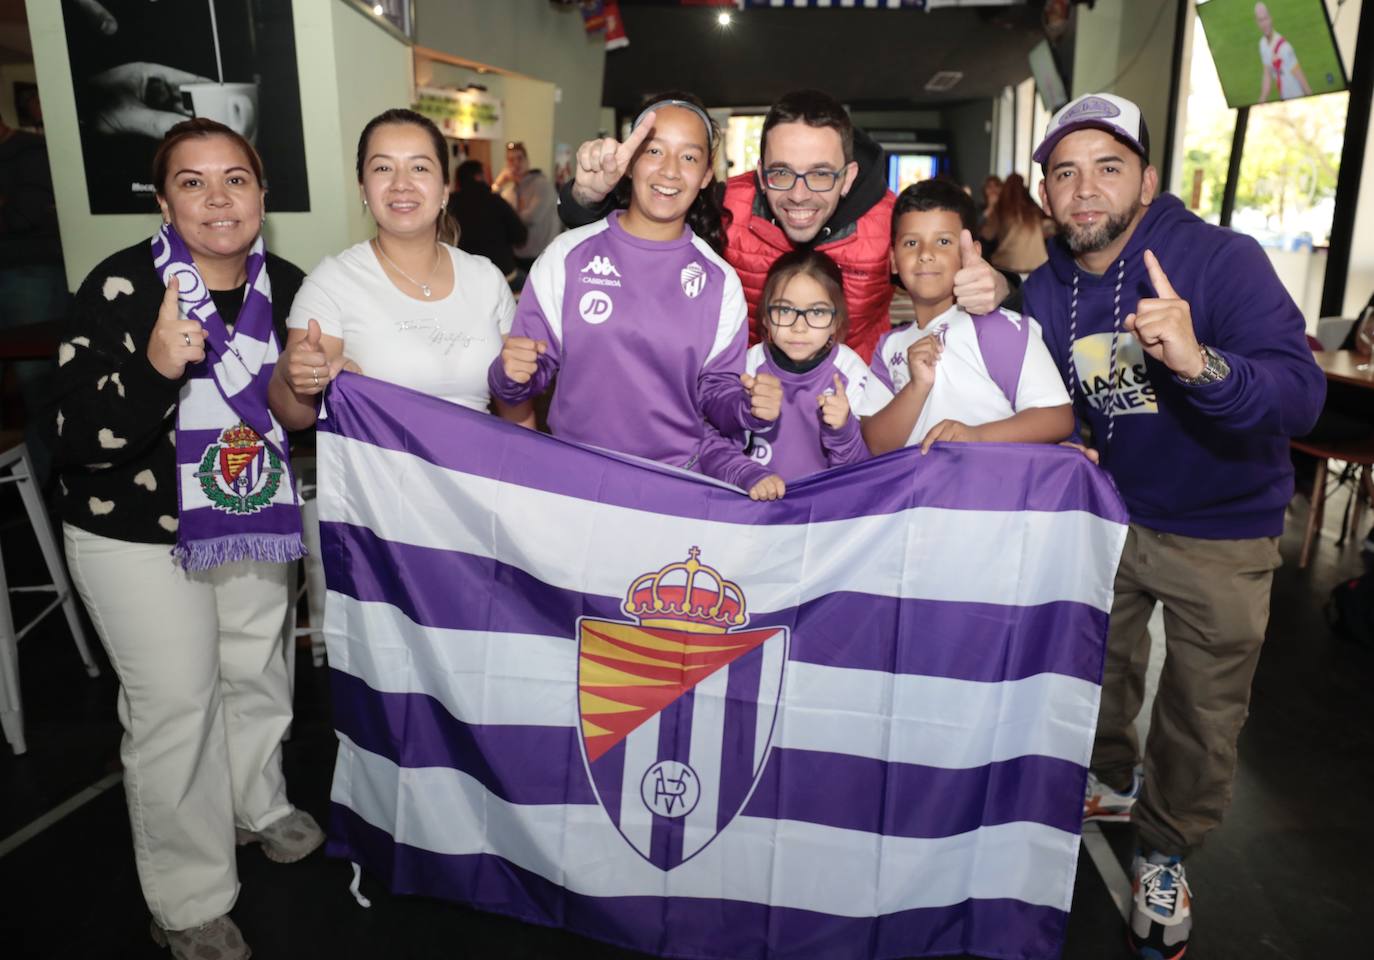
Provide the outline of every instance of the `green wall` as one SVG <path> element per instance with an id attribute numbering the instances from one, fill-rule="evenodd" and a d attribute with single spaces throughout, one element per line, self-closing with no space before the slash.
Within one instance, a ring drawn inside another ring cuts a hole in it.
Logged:
<path id="1" fill-rule="evenodd" d="M 503 78 L 503 96 L 507 101 L 505 123 L 507 138 L 525 139 L 535 165 L 551 169 L 553 144 L 566 143 L 573 149 L 598 131 L 605 58 L 603 34 L 587 35 L 578 9 L 541 0 L 415 0 L 416 38 L 420 45 L 543 81 L 557 88 L 550 133 L 543 133 L 545 93 L 543 88 L 512 89 L 512 77 Z M 537 115 L 520 118 L 517 113 L 525 104 L 538 107 Z M 547 155 L 536 145 L 546 139 L 550 145 Z"/>
<path id="2" fill-rule="evenodd" d="M 1176 0 L 1097 0 L 1093 8 L 1078 7 L 1071 96 L 1076 97 L 1087 93 L 1106 92 L 1127 98 L 1140 106 L 1151 135 L 1151 162 L 1162 167 L 1165 135 L 1168 125 L 1170 82 L 1178 7 Z M 1037 129 L 1033 135 L 1037 141 L 1044 133 Z"/>

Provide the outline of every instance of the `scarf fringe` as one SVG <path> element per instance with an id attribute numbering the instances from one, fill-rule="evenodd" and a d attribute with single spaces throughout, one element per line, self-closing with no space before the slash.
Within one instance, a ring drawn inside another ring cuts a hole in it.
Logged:
<path id="1" fill-rule="evenodd" d="M 173 549 L 173 555 L 188 572 L 199 572 L 224 564 L 248 560 L 269 563 L 292 563 L 308 555 L 302 537 L 297 534 L 255 534 L 245 533 L 191 541 L 187 543 L 179 542 Z"/>

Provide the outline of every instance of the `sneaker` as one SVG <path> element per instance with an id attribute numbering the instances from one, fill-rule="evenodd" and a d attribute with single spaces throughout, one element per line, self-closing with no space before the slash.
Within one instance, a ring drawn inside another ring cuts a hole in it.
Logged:
<path id="1" fill-rule="evenodd" d="M 1136 955 L 1144 960 L 1176 960 L 1186 953 L 1191 927 L 1191 892 L 1187 882 L 1183 864 L 1179 857 L 1166 857 L 1157 854 L 1147 857 L 1137 855 L 1133 868 L 1133 903 L 1128 934 L 1131 945 Z"/>
<path id="2" fill-rule="evenodd" d="M 242 845 L 256 842 L 261 843 L 265 856 L 278 863 L 291 863 L 302 859 L 321 846 L 325 838 L 321 829 L 311 815 L 300 809 L 293 809 L 290 813 L 256 832 L 239 829 L 236 834 L 237 844 Z"/>
<path id="3" fill-rule="evenodd" d="M 248 960 L 252 953 L 234 922 L 226 915 L 214 919 L 197 927 L 180 931 L 164 930 L 154 920 L 151 925 L 152 939 L 160 946 L 170 948 L 173 960 Z"/>
<path id="4" fill-rule="evenodd" d="M 1131 810 L 1139 796 L 1143 778 L 1142 770 L 1138 767 L 1133 770 L 1131 789 L 1125 793 L 1119 792 L 1099 780 L 1091 770 L 1089 770 L 1084 795 L 1083 822 L 1129 822 Z"/>

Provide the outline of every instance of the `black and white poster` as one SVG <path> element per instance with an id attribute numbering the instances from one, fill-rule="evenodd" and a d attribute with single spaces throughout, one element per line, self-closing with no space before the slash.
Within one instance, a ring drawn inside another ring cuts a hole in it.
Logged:
<path id="1" fill-rule="evenodd" d="M 165 130 L 186 117 L 205 116 L 227 124 L 255 144 L 263 159 L 268 180 L 268 211 L 308 212 L 309 202 L 291 0 L 62 0 L 91 214 L 151 212 L 156 209 L 150 164 Z"/>

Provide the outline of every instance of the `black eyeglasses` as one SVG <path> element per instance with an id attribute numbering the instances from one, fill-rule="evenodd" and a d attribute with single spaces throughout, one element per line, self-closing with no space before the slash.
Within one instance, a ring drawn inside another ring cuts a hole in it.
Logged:
<path id="1" fill-rule="evenodd" d="M 836 311 L 834 307 L 826 306 L 814 306 L 807 308 L 799 308 L 788 304 L 774 303 L 768 305 L 769 322 L 775 327 L 793 327 L 799 318 L 803 318 L 807 326 L 813 329 L 827 329 L 833 321 Z"/>
<path id="2" fill-rule="evenodd" d="M 764 184 L 770 190 L 784 191 L 792 189 L 798 179 L 802 179 L 809 191 L 817 193 L 824 193 L 833 190 L 841 177 L 841 172 L 832 170 L 813 170 L 804 174 L 800 174 L 790 168 L 778 166 L 764 169 Z"/>

